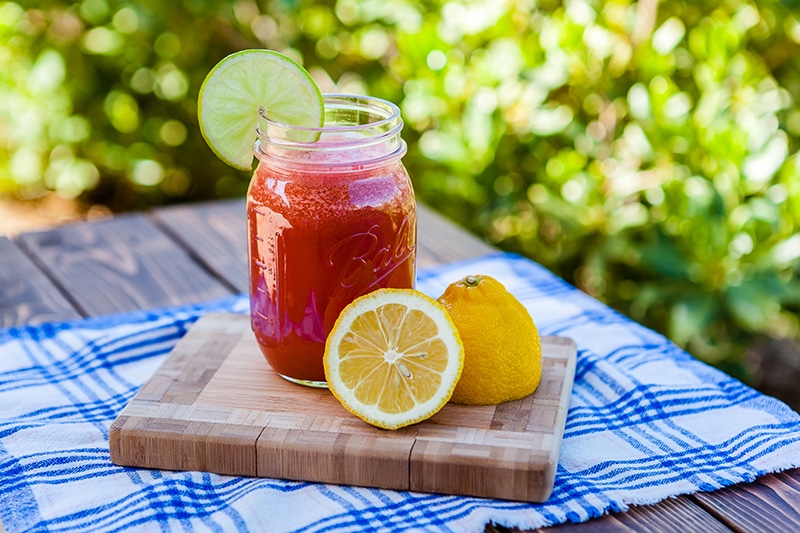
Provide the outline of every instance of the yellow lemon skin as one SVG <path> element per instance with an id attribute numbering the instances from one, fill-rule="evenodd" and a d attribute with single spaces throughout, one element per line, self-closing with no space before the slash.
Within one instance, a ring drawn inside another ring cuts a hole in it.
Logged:
<path id="1" fill-rule="evenodd" d="M 461 376 L 451 398 L 452 403 L 472 405 L 494 405 L 523 398 L 533 393 L 540 383 L 542 370 L 542 354 L 540 337 L 536 326 L 529 312 L 498 280 L 486 275 L 471 275 L 449 285 L 438 300 L 448 312 L 458 331 L 464 347 L 464 364 Z"/>

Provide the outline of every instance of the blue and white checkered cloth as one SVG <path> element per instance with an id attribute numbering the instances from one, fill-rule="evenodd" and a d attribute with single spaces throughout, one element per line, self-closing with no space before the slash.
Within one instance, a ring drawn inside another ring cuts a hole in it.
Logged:
<path id="1" fill-rule="evenodd" d="M 419 272 L 418 289 L 437 297 L 449 283 L 467 274 L 486 273 L 498 279 L 527 306 L 542 333 L 570 337 L 578 344 L 577 370 L 554 490 L 547 503 L 534 504 L 265 479 L 241 478 L 198 472 L 173 472 L 117 467 L 109 459 L 108 434 L 110 424 L 196 319 L 209 311 L 247 312 L 247 300 L 241 296 L 203 304 L 62 323 L 0 330 L 0 518 L 8 533 L 23 531 L 304 531 L 413 531 L 440 532 L 483 531 L 486 523 L 529 528 L 589 518 L 678 495 L 711 490 L 800 465 L 800 416 L 788 407 L 699 362 L 662 337 L 602 305 L 529 260 L 511 254 L 499 254 Z"/>

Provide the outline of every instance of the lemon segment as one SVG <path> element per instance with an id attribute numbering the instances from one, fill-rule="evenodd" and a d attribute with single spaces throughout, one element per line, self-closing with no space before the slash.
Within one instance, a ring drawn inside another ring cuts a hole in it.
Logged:
<path id="1" fill-rule="evenodd" d="M 314 142 L 320 133 L 314 129 L 322 127 L 324 120 L 324 107 L 322 94 L 310 74 L 302 67 L 289 58 L 277 52 L 263 49 L 241 50 L 224 58 L 209 72 L 201 86 L 198 99 L 198 116 L 201 133 L 212 151 L 227 164 L 242 170 L 250 170 L 252 166 L 254 143 L 256 139 L 258 121 L 264 117 L 274 122 L 309 129 L 301 132 L 296 140 L 302 142 Z"/>
<path id="2" fill-rule="evenodd" d="M 497 280 L 487 275 L 472 275 L 450 284 L 438 300 L 447 310 L 458 330 L 465 349 L 465 358 L 463 372 L 451 399 L 453 403 L 472 405 L 494 405 L 527 397 L 537 389 L 542 376 L 542 351 L 539 333 L 534 321 L 525 306 Z"/>
<path id="3" fill-rule="evenodd" d="M 431 298 L 413 289 L 379 289 L 355 300 L 343 310 L 328 337 L 323 361 L 328 387 L 345 409 L 372 425 L 386 429 L 396 429 L 427 419 L 440 410 L 450 399 L 463 368 L 464 350 L 456 328 L 444 308 Z"/>

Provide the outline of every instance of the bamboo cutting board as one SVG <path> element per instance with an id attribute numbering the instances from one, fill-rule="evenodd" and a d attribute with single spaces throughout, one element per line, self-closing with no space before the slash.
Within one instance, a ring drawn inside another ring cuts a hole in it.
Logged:
<path id="1" fill-rule="evenodd" d="M 110 459 L 117 465 L 175 470 L 198 470 L 223 474 L 277 478 L 538 502 L 547 500 L 552 490 L 575 369 L 576 347 L 571 339 L 543 336 L 543 376 L 537 392 L 524 399 L 495 406 L 478 407 L 449 404 L 427 421 L 392 432 L 370 426 L 345 410 L 327 389 L 313 389 L 293 384 L 276 375 L 259 352 L 246 315 L 212 314 L 201 318 L 177 345 L 161 367 L 117 417 L 110 430 Z"/>

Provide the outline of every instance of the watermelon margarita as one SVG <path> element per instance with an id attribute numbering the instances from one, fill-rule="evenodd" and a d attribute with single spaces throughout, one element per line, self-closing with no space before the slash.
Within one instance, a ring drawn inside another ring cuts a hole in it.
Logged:
<path id="1" fill-rule="evenodd" d="M 325 125 L 321 128 L 299 128 L 262 120 L 255 152 L 259 162 L 248 191 L 247 205 L 250 281 L 251 322 L 259 347 L 275 371 L 291 381 L 314 386 L 325 386 L 322 359 L 325 341 L 342 309 L 357 297 L 382 287 L 413 288 L 415 279 L 416 239 L 416 203 L 410 179 L 400 159 L 407 149 L 399 134 L 403 124 L 396 106 L 380 99 L 340 95 L 325 95 Z"/>

